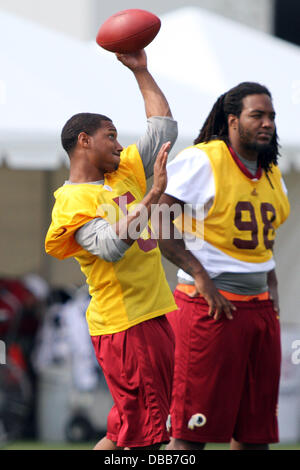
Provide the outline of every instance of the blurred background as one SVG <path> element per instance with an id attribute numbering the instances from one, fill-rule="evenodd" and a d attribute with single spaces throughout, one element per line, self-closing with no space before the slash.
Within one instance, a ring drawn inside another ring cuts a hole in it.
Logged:
<path id="1" fill-rule="evenodd" d="M 300 303 L 300 252 L 298 245 L 300 234 L 299 200 L 300 192 L 300 3 L 296 0 L 149 0 L 104 2 L 100 0 L 0 0 L 1 69 L 0 74 L 0 220 L 1 232 L 0 255 L 0 441 L 5 445 L 17 438 L 47 442 L 79 442 L 97 439 L 105 430 L 107 413 L 112 403 L 102 375 L 94 360 L 84 316 L 89 297 L 81 271 L 74 260 L 58 261 L 44 254 L 44 238 L 50 222 L 54 191 L 68 178 L 68 163 L 60 144 L 60 131 L 67 119 L 77 112 L 98 112 L 111 116 L 118 129 L 120 142 L 125 146 L 135 141 L 146 128 L 143 103 L 130 72 L 118 63 L 113 54 L 99 48 L 94 41 L 100 25 L 111 15 L 123 9 L 142 8 L 157 14 L 162 20 L 161 31 L 147 50 L 149 68 L 169 100 L 173 114 L 179 125 L 179 136 L 170 158 L 180 149 L 192 143 L 213 104 L 219 95 L 241 81 L 258 81 L 267 86 L 273 94 L 281 152 L 280 166 L 289 192 L 291 216 L 279 231 L 275 251 L 280 290 L 283 359 L 279 409 L 281 443 L 300 443 L 300 317 L 297 307 Z M 170 286 L 175 287 L 176 269 L 164 259 L 164 264 Z"/>

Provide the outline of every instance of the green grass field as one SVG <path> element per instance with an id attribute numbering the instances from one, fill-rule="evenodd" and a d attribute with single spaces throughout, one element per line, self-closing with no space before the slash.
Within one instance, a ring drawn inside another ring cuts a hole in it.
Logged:
<path id="1" fill-rule="evenodd" d="M 49 442 L 29 441 L 17 441 L 10 444 L 3 448 L 2 450 L 63 450 L 92 450 L 95 443 L 94 442 L 82 443 L 76 443 L 76 444 L 60 442 L 60 443 Z M 300 443 L 295 443 L 293 444 L 281 444 L 271 445 L 270 448 L 272 450 L 300 450 Z M 210 444 L 205 448 L 208 450 L 229 450 L 229 444 Z"/>

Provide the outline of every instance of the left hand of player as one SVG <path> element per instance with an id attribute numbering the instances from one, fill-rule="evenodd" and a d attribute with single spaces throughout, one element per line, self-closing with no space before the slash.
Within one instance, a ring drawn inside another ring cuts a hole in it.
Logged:
<path id="1" fill-rule="evenodd" d="M 152 189 L 160 193 L 160 196 L 164 192 L 167 186 L 167 172 L 166 168 L 168 156 L 168 153 L 170 149 L 171 143 L 166 141 L 161 147 L 159 151 L 154 165 L 153 180 L 153 185 Z"/>
<path id="2" fill-rule="evenodd" d="M 232 320 L 234 319 L 232 312 L 236 310 L 236 307 L 219 292 L 209 277 L 204 271 L 200 276 L 195 276 L 195 292 L 189 296 L 194 297 L 200 294 L 204 297 L 208 304 L 209 308 L 208 315 L 213 318 L 218 321 L 223 313 L 227 319 Z"/>
<path id="3" fill-rule="evenodd" d="M 278 290 L 277 286 L 275 286 L 269 285 L 269 289 L 270 299 L 271 299 L 273 303 L 273 307 L 275 311 L 279 314 L 280 313 L 279 302 L 279 297 Z"/>

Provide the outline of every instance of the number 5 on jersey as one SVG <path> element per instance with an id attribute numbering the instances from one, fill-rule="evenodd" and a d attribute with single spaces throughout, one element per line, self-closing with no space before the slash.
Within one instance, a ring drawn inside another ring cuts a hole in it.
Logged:
<path id="1" fill-rule="evenodd" d="M 148 224 L 146 228 L 146 229 L 150 238 L 145 239 L 141 238 L 141 237 L 137 239 L 137 243 L 139 247 L 142 251 L 147 252 L 152 250 L 157 247 L 157 242 Z M 136 200 L 132 193 L 128 192 L 119 197 L 113 199 L 115 203 L 119 206 L 123 213 L 125 215 L 129 214 L 126 206 L 130 204 Z M 126 200 L 126 204 L 125 205 L 120 203 L 121 199 L 122 201 Z"/>

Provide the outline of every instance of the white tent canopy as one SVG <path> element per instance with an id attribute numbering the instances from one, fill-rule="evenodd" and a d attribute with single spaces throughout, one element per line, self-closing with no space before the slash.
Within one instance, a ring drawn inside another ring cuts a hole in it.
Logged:
<path id="1" fill-rule="evenodd" d="M 59 142 L 60 130 L 68 118 L 75 113 L 85 111 L 102 113 L 112 117 L 119 131 L 121 143 L 126 145 L 141 134 L 145 128 L 145 117 L 143 104 L 131 72 L 118 63 L 114 55 L 101 49 L 94 43 L 84 43 L 0 11 L 0 34 L 2 45 L 0 55 L 2 67 L 0 79 L 0 158 L 13 168 L 56 168 L 65 157 Z M 155 40 L 147 49 L 150 70 L 169 99 L 174 116 L 179 121 L 179 136 L 177 148 L 193 141 L 213 104 L 219 95 L 241 81 L 258 81 L 268 86 L 273 95 L 277 116 L 278 131 L 283 147 L 291 149 L 287 166 L 293 161 L 296 167 L 300 143 L 300 137 L 298 119 L 300 104 L 297 100 L 297 83 L 300 88 L 300 48 L 289 44 L 197 8 L 185 8 L 162 16 L 162 28 Z"/>
<path id="2" fill-rule="evenodd" d="M 14 168 L 55 168 L 65 158 L 59 142 L 61 128 L 69 117 L 78 112 L 99 112 L 117 119 L 116 124 L 121 134 L 127 136 L 130 132 L 137 135 L 145 129 L 145 117 L 142 99 L 137 90 L 137 86 L 130 72 L 118 62 L 113 54 L 108 54 L 97 46 L 75 40 L 61 34 L 44 29 L 35 24 L 15 17 L 0 11 L 0 36 L 2 44 L 7 45 L 0 50 L 1 63 L 0 88 L 0 158 Z"/>
<path id="3" fill-rule="evenodd" d="M 191 119 L 201 125 L 218 96 L 243 81 L 254 81 L 266 85 L 271 91 L 277 115 L 276 119 L 278 132 L 282 146 L 296 151 L 293 155 L 295 166 L 300 170 L 300 131 L 299 124 L 300 102 L 300 48 L 289 43 L 201 9 L 189 7 L 174 11 L 164 16 L 160 33 L 151 47 L 149 56 L 154 72 L 173 79 L 179 83 L 177 101 L 185 100 L 185 109 L 179 117 L 182 124 L 182 134 L 188 135 L 191 127 L 183 125 Z M 188 85 L 195 94 L 195 101 L 187 102 L 180 92 L 181 85 Z M 203 102 L 196 100 L 199 91 L 209 97 L 210 105 L 207 109 L 207 99 Z"/>

